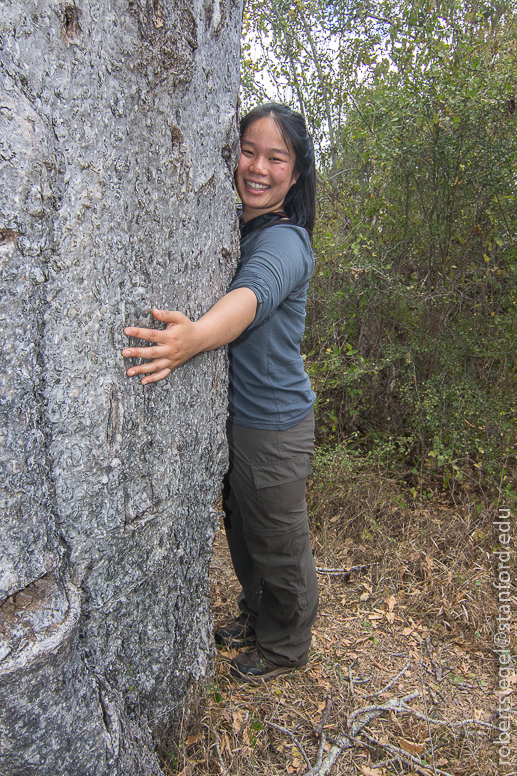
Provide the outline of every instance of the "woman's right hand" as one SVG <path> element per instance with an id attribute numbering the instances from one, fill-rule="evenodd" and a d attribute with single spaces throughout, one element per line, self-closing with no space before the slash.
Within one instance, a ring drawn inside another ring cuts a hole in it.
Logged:
<path id="1" fill-rule="evenodd" d="M 143 385 L 161 380 L 168 376 L 171 371 L 184 363 L 202 350 L 198 341 L 196 325 L 189 318 L 179 311 L 172 311 L 153 309 L 153 316 L 159 321 L 166 323 L 167 327 L 162 330 L 128 327 L 123 330 L 127 336 L 145 340 L 154 343 L 151 347 L 130 347 L 123 350 L 122 355 L 127 358 L 138 358 L 151 359 L 146 363 L 130 367 L 127 371 L 128 376 L 143 374 L 147 375 L 140 381 Z"/>
<path id="2" fill-rule="evenodd" d="M 236 339 L 254 319 L 257 307 L 257 298 L 252 290 L 244 287 L 233 290 L 224 296 L 204 315 L 198 321 L 193 322 L 181 312 L 153 309 L 153 316 L 158 320 L 167 324 L 166 329 L 160 330 L 128 327 L 123 330 L 127 336 L 141 339 L 154 343 L 151 347 L 129 347 L 122 351 L 123 357 L 151 359 L 148 363 L 130 367 L 127 371 L 128 376 L 142 374 L 147 375 L 140 381 L 143 385 L 161 380 L 168 376 L 170 372 L 198 353 L 215 349 Z"/>

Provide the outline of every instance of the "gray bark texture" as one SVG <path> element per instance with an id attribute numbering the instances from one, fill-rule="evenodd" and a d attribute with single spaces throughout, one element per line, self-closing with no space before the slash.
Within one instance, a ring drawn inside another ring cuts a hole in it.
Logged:
<path id="1" fill-rule="evenodd" d="M 238 147 L 235 117 L 239 74 L 240 0 L 5 0 L 0 3 L 0 335 L 1 346 L 0 605 L 0 775 L 5 776 L 150 776 L 161 772 L 155 749 L 166 751 L 193 710 L 212 663 L 211 619 L 206 587 L 220 481 L 225 467 L 226 359 L 224 351 L 200 354 L 160 383 L 143 387 L 137 378 L 127 379 L 120 351 L 127 343 L 124 325 L 154 326 L 151 307 L 181 310 L 196 319 L 224 293 L 239 254 L 231 174 Z"/>

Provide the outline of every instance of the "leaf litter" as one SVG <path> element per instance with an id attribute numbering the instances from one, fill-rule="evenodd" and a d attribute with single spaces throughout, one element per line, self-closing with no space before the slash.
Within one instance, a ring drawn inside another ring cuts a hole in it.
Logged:
<path id="1" fill-rule="evenodd" d="M 307 776 L 343 775 L 386 776 L 417 773 L 427 776 L 498 776 L 496 666 L 490 642 L 490 623 L 495 615 L 484 598 L 484 625 L 479 611 L 472 612 L 473 600 L 461 578 L 454 578 L 444 560 L 403 544 L 391 561 L 372 547 L 354 547 L 356 558 L 351 562 L 349 541 L 330 558 L 329 546 L 322 548 L 318 535 L 314 541 L 320 586 L 320 605 L 308 666 L 259 685 L 240 684 L 229 675 L 229 662 L 238 650 L 217 649 L 214 677 L 207 689 L 201 724 L 187 735 L 172 759 L 164 762 L 165 772 L 171 776 L 212 775 L 272 776 L 280 773 Z M 233 572 L 223 531 L 216 534 L 210 584 L 210 594 L 216 628 L 234 617 L 239 587 Z M 467 602 L 467 617 L 458 625 L 458 602 Z M 477 574 L 486 590 L 490 568 L 482 567 Z M 358 559 L 357 571 L 345 573 Z M 438 606 L 436 592 L 441 588 L 441 601 Z"/>

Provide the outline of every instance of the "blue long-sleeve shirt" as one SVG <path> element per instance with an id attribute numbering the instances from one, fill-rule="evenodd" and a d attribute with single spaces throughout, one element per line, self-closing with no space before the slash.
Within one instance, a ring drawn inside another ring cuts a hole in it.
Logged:
<path id="1" fill-rule="evenodd" d="M 230 372 L 229 401 L 229 416 L 236 425 L 265 429 L 287 429 L 299 423 L 310 411 L 316 398 L 305 370 L 300 348 L 305 326 L 305 313 L 308 285 L 314 269 L 314 257 L 306 229 L 288 224 L 277 224 L 251 233 L 241 240 L 241 257 L 229 291 L 243 287 L 252 289 L 257 298 L 257 311 L 254 320 L 236 340 L 229 345 Z"/>

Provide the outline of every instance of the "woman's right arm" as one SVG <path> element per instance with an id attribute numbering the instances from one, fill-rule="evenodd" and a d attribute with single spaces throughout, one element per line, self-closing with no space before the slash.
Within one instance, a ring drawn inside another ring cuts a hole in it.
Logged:
<path id="1" fill-rule="evenodd" d="M 236 339 L 256 317 L 257 297 L 251 289 L 243 287 L 235 289 L 224 296 L 204 315 L 194 322 L 178 311 L 153 310 L 153 314 L 156 319 L 167 324 L 166 329 L 160 330 L 125 327 L 124 332 L 127 336 L 142 339 L 156 344 L 150 347 L 139 348 L 129 347 L 122 351 L 123 357 L 153 359 L 147 363 L 132 367 L 127 370 L 128 377 L 140 374 L 146 375 L 141 381 L 143 385 L 164 379 L 173 370 L 198 353 L 215 349 Z"/>

